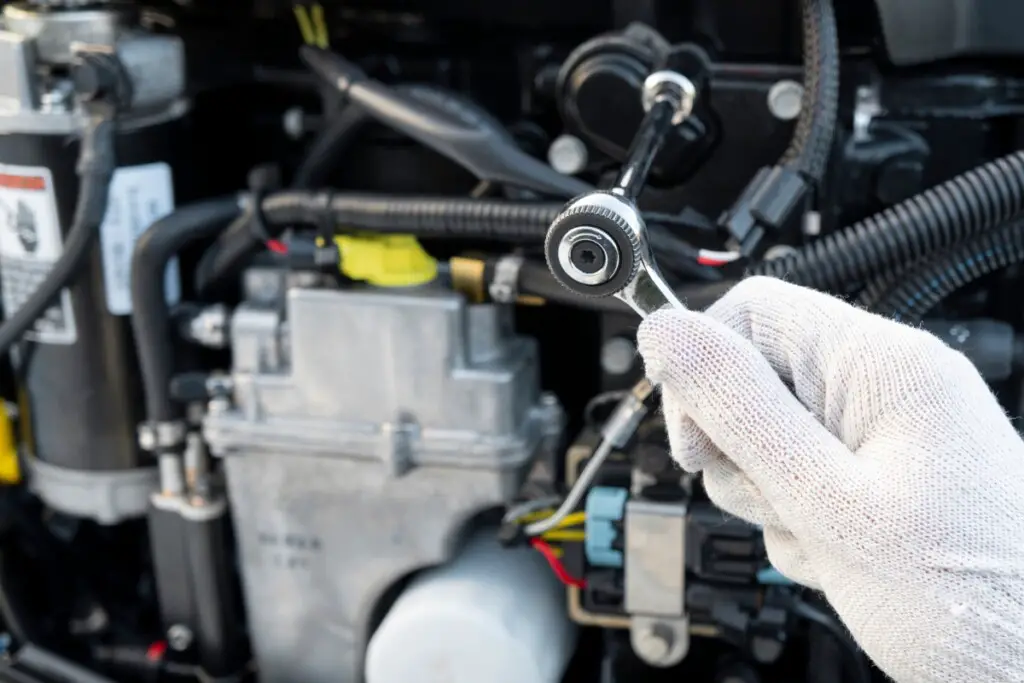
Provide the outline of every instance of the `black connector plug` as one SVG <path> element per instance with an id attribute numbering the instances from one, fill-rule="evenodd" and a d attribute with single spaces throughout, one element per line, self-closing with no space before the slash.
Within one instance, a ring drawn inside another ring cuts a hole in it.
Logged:
<path id="1" fill-rule="evenodd" d="M 305 270 L 323 272 L 337 270 L 340 262 L 340 252 L 337 244 L 331 240 L 321 243 L 317 240 L 308 238 L 294 238 L 287 241 L 287 251 L 284 257 L 287 264 L 292 270 Z"/>
<path id="2" fill-rule="evenodd" d="M 793 225 L 796 210 L 809 199 L 811 187 L 805 178 L 797 171 L 785 166 L 762 167 L 744 190 L 733 206 L 720 217 L 718 223 L 730 236 L 731 246 L 745 257 L 760 256 L 766 248 L 763 244 L 763 239 L 768 233 L 779 234 Z"/>

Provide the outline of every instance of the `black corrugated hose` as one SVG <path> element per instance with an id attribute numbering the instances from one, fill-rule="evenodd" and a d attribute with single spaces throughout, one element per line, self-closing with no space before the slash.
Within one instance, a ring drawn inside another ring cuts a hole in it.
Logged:
<path id="1" fill-rule="evenodd" d="M 809 179 L 819 183 L 824 176 L 836 126 L 839 92 L 839 43 L 834 8 L 831 0 L 802 0 L 804 86 L 801 110 L 790 145 L 779 163 L 790 166 Z"/>
<path id="2" fill-rule="evenodd" d="M 888 270 L 910 263 L 980 232 L 1000 226 L 1024 211 L 1024 152 L 1016 152 L 967 172 L 842 230 L 824 237 L 788 256 L 760 263 L 751 268 L 751 274 L 770 275 L 821 290 L 839 292 L 870 279 Z"/>
<path id="3" fill-rule="evenodd" d="M 868 286 L 857 302 L 875 312 L 906 322 L 916 323 L 948 296 L 977 279 L 1012 265 L 1024 263 L 1024 219 L 1017 219 L 994 230 L 979 234 L 968 240 L 953 246 L 905 269 L 888 274 Z"/>
<path id="4" fill-rule="evenodd" d="M 262 202 L 263 217 L 272 236 L 284 225 L 301 224 L 323 226 L 331 231 L 337 226 L 350 231 L 407 234 L 423 238 L 490 240 L 518 243 L 542 243 L 551 223 L 564 207 L 562 202 L 528 202 L 497 199 L 414 197 L 381 194 L 293 191 L 269 194 Z M 646 213 L 652 247 L 667 269 L 705 280 L 720 280 L 720 274 L 712 268 L 697 265 L 697 251 L 670 233 L 667 228 L 698 230 L 704 229 L 685 217 L 659 213 Z"/>
<path id="5" fill-rule="evenodd" d="M 156 222 L 143 233 L 135 244 L 131 266 L 131 297 L 133 304 L 131 320 L 144 390 L 147 418 L 151 423 L 172 422 L 180 417 L 180 407 L 170 397 L 169 386 L 174 373 L 174 345 L 175 335 L 166 298 L 166 270 L 168 262 L 186 246 L 194 241 L 213 237 L 223 229 L 225 223 L 237 217 L 241 210 L 240 198 L 236 194 L 186 205 Z"/>

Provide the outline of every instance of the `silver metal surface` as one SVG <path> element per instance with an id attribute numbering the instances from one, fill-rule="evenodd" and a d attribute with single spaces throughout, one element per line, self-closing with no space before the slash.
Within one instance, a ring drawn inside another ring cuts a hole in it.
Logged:
<path id="1" fill-rule="evenodd" d="M 624 520 L 624 608 L 631 616 L 631 641 L 638 655 L 650 664 L 657 666 L 671 666 L 682 660 L 688 651 L 689 622 L 686 614 L 685 595 L 685 551 L 686 507 L 679 503 L 665 503 L 633 499 L 627 502 Z"/>
<path id="2" fill-rule="evenodd" d="M 561 408 L 540 396 L 535 344 L 512 334 L 508 306 L 467 305 L 458 294 L 430 287 L 414 291 L 290 289 L 285 310 L 244 303 L 232 318 L 233 402 L 208 415 L 203 429 L 214 454 L 224 457 L 252 639 L 262 682 L 347 683 L 361 681 L 362 657 L 375 611 L 388 590 L 417 570 L 447 561 L 479 512 L 507 503 L 515 495 L 533 462 L 552 448 L 562 429 Z"/>
<path id="3" fill-rule="evenodd" d="M 132 85 L 130 109 L 118 120 L 119 129 L 131 130 L 156 124 L 179 117 L 186 112 L 184 51 L 182 41 L 175 36 L 150 34 L 136 28 L 135 13 L 120 6 L 49 11 L 24 3 L 13 3 L 2 8 L 3 28 L 0 32 L 0 133 L 32 133 L 62 135 L 78 133 L 84 126 L 84 113 L 76 109 L 70 80 L 52 77 L 53 70 L 66 71 L 79 50 L 115 50 Z M 44 70 L 52 74 L 44 83 L 39 76 Z"/>
<path id="4" fill-rule="evenodd" d="M 81 43 L 113 47 L 116 43 L 120 32 L 132 23 L 132 15 L 109 8 L 85 9 L 52 12 L 42 11 L 24 3 L 12 3 L 3 8 L 3 18 L 6 29 L 32 40 L 38 60 L 49 64 L 65 65 L 70 64 L 74 56 L 72 46 L 76 43 Z"/>
<path id="5" fill-rule="evenodd" d="M 131 108 L 136 111 L 166 105 L 183 96 L 185 91 L 185 58 L 183 42 L 177 36 L 149 34 L 133 31 L 122 34 L 115 46 L 118 57 L 132 85 Z"/>
<path id="6" fill-rule="evenodd" d="M 642 103 L 645 111 L 649 111 L 657 101 L 669 101 L 675 106 L 671 122 L 675 125 L 679 125 L 691 114 L 697 96 L 696 87 L 688 78 L 677 72 L 669 70 L 662 70 L 651 73 L 644 81 L 642 93 Z"/>
<path id="7" fill-rule="evenodd" d="M 558 258 L 560 266 L 565 270 L 568 275 L 581 284 L 590 285 L 601 285 L 612 279 L 618 271 L 621 263 L 621 257 L 616 243 L 605 231 L 595 227 L 587 226 L 582 226 L 570 229 L 562 239 L 558 247 Z M 603 262 L 601 266 L 593 272 L 587 272 L 579 268 L 574 262 L 572 256 L 573 249 L 579 244 L 587 244 L 598 251 Z"/>
<path id="8" fill-rule="evenodd" d="M 151 492 L 158 487 L 159 476 L 157 467 L 150 468 L 112 471 L 80 471 L 60 467 L 32 458 L 27 461 L 30 477 L 30 489 L 49 506 L 66 514 L 94 520 L 102 524 L 115 524 L 128 519 L 137 518 L 145 514 Z"/>

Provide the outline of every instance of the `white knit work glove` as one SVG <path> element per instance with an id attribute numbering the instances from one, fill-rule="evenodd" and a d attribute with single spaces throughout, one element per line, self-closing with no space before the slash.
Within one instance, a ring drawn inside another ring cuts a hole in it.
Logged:
<path id="1" fill-rule="evenodd" d="M 1024 681 L 1024 445 L 981 377 L 966 358 L 926 332 L 867 313 L 830 296 L 770 278 L 746 278 L 705 313 L 661 310 L 640 325 L 639 344 L 650 379 L 660 385 L 673 456 L 689 472 L 703 471 L 707 494 L 724 510 L 763 527 L 769 558 L 778 570 L 795 581 L 822 590 L 864 651 L 897 683 L 998 683 Z"/>

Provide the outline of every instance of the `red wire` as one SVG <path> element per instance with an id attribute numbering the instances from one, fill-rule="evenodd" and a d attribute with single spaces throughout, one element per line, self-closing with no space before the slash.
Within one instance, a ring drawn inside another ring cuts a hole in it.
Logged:
<path id="1" fill-rule="evenodd" d="M 723 260 L 712 258 L 704 256 L 700 256 L 697 260 L 697 264 L 707 266 L 718 267 L 723 266 L 731 262 Z"/>
<path id="2" fill-rule="evenodd" d="M 166 641 L 158 641 L 150 645 L 146 652 L 146 657 L 148 660 L 156 662 L 162 660 L 168 647 Z"/>
<path id="3" fill-rule="evenodd" d="M 271 239 L 266 241 L 266 245 L 269 250 L 275 253 L 280 254 L 286 254 L 288 251 L 287 245 L 280 241 L 275 239 Z"/>
<path id="4" fill-rule="evenodd" d="M 566 569 L 560 559 L 556 556 L 553 548 L 546 542 L 538 538 L 531 538 L 530 543 L 532 547 L 543 555 L 558 579 L 565 585 L 582 589 L 586 587 L 586 583 L 585 579 L 573 577 Z"/>

